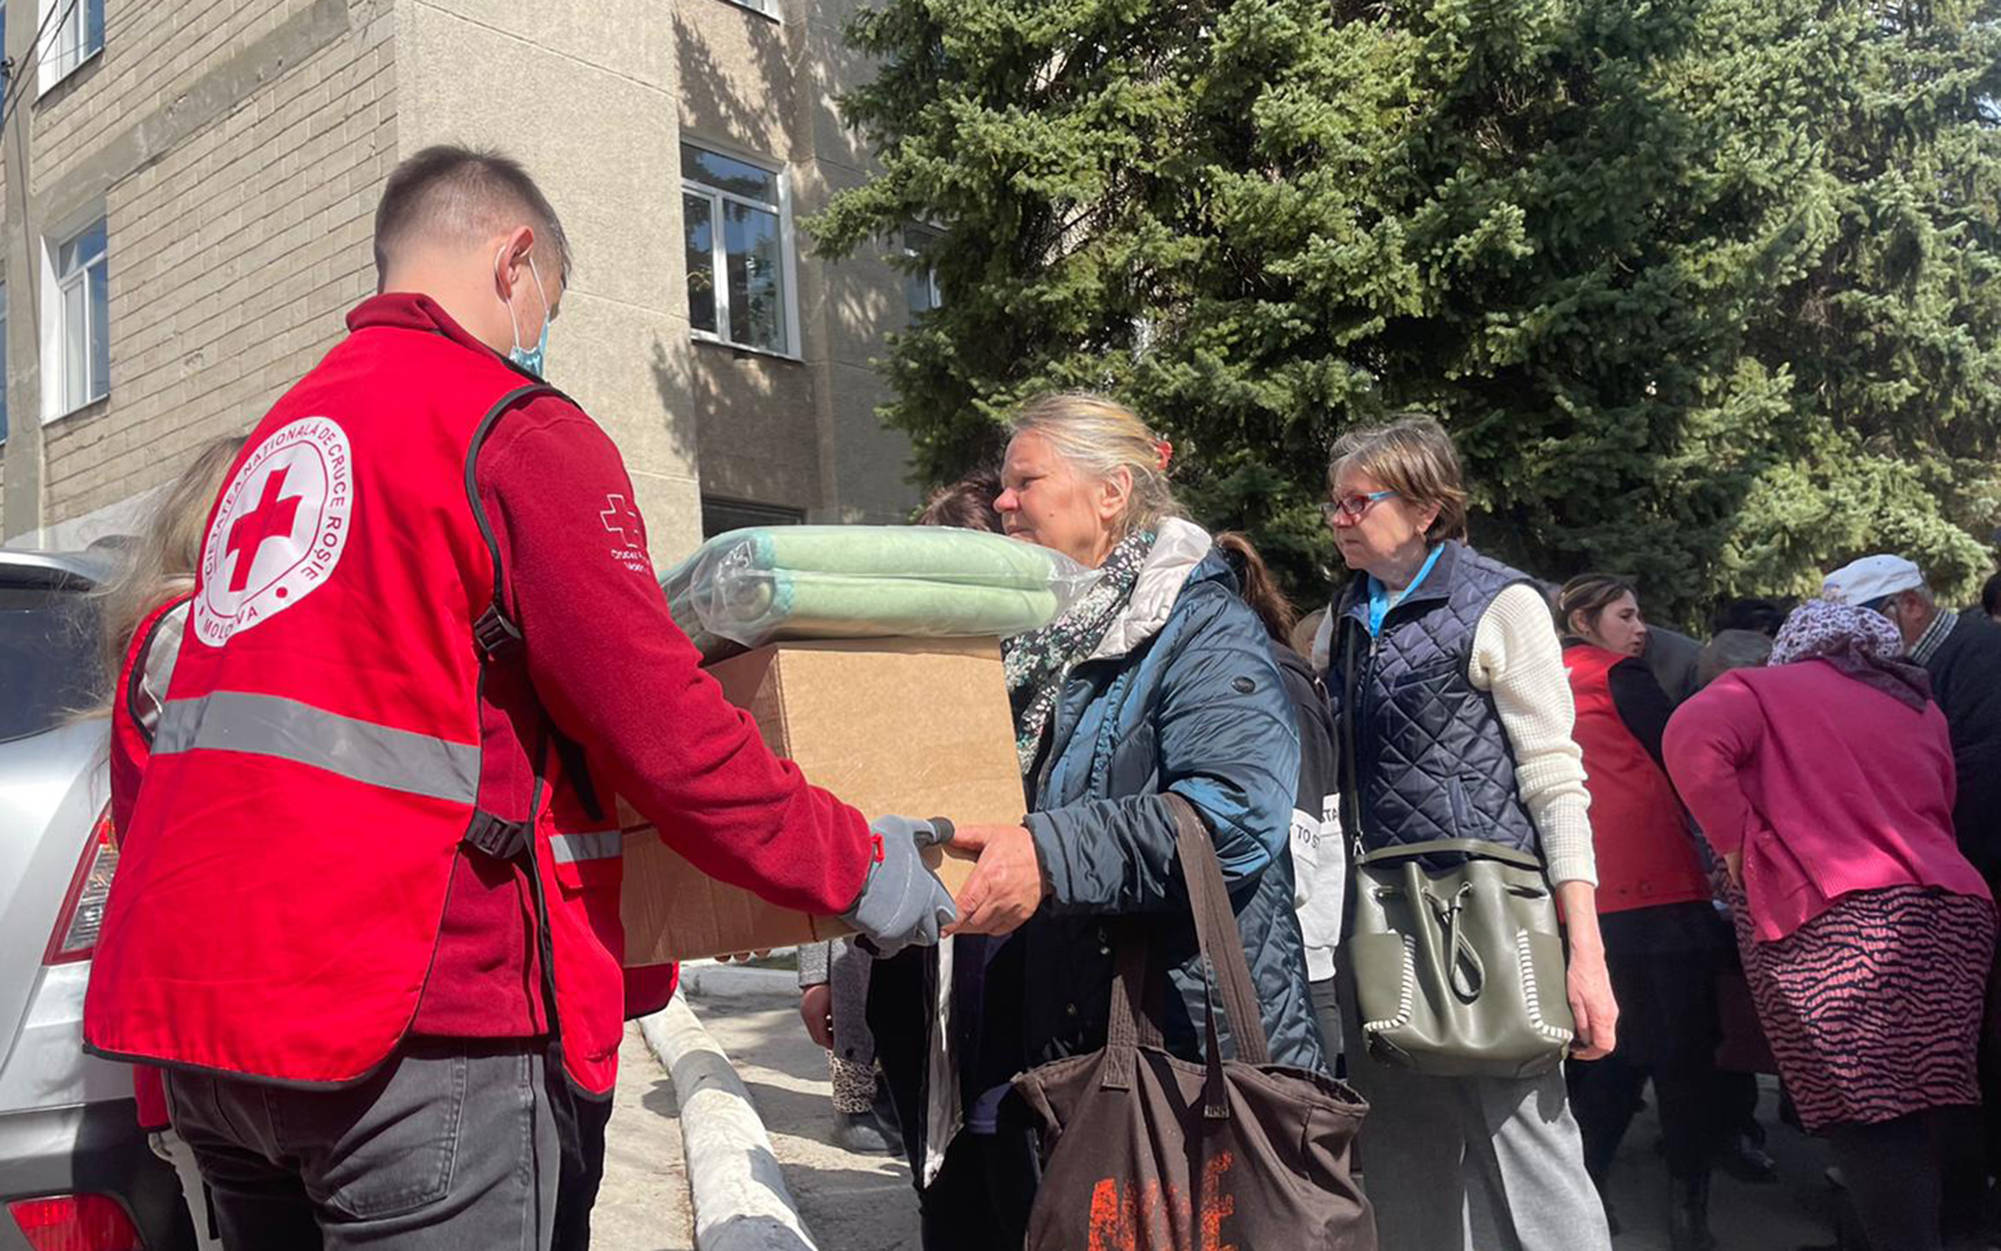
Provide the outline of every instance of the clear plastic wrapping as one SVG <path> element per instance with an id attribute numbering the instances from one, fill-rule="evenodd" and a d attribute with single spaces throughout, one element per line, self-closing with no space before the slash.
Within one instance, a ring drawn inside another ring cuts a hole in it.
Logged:
<path id="1" fill-rule="evenodd" d="M 743 529 L 715 537 L 661 578 L 673 616 L 709 657 L 785 639 L 897 637 L 1012 636 L 1047 624 L 1096 585 L 1099 574 L 1054 551 L 997 535 L 942 527 L 876 526 L 786 526 Z"/>

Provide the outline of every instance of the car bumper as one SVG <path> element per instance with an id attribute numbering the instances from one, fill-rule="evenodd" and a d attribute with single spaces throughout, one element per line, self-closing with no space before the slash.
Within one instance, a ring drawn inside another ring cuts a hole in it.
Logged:
<path id="1" fill-rule="evenodd" d="M 40 1109 L 0 1114 L 0 1208 L 12 1200 L 66 1194 L 94 1193 L 112 1196 L 125 1207 L 150 1251 L 189 1251 L 194 1245 L 193 1230 L 174 1170 L 152 1153 L 145 1133 L 138 1128 L 135 1103 L 124 1100 L 53 1109 Z M 29 1251 L 29 1245 L 11 1219 L 0 1214 L 0 1251 Z"/>

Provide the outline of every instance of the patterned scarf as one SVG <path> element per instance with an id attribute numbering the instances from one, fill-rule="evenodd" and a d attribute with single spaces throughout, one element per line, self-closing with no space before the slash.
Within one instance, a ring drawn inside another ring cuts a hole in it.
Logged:
<path id="1" fill-rule="evenodd" d="M 1072 668 L 1092 654 L 1131 598 L 1139 573 L 1155 543 L 1156 533 L 1148 530 L 1131 533 L 1115 547 L 1101 566 L 1099 582 L 1065 612 L 1043 628 L 1003 641 L 1004 671 L 1016 720 L 1018 758 L 1024 777 L 1030 771 L 1064 682 Z"/>
<path id="2" fill-rule="evenodd" d="M 1800 605 L 1787 619 L 1776 638 L 1768 664 L 1773 666 L 1813 659 L 1827 660 L 1844 674 L 1888 694 L 1914 709 L 1922 710 L 1932 694 L 1928 673 L 1921 667 L 1902 657 L 1903 642 L 1894 625 L 1874 610 L 1822 600 L 1810 600 Z"/>

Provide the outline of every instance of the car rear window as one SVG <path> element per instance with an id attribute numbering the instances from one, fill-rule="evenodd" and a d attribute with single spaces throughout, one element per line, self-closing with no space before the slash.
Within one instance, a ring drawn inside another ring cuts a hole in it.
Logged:
<path id="1" fill-rule="evenodd" d="M 49 731 L 94 705 L 102 695 L 95 602 L 81 589 L 0 584 L 0 693 L 0 743 Z"/>

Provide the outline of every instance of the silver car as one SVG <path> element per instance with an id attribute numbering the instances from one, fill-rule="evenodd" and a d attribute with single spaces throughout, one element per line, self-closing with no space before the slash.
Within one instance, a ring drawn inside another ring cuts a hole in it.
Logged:
<path id="1" fill-rule="evenodd" d="M 192 1248 L 195 1236 L 174 1170 L 152 1153 L 137 1123 L 131 1068 L 86 1056 L 81 1049 L 82 1005 L 94 946 L 118 852 L 107 811 L 107 721 L 79 715 L 102 693 L 91 590 L 108 568 L 88 557 L 0 551 L 0 1209 L 0 1251 L 33 1251 L 55 1247 L 110 1251 Z"/>

